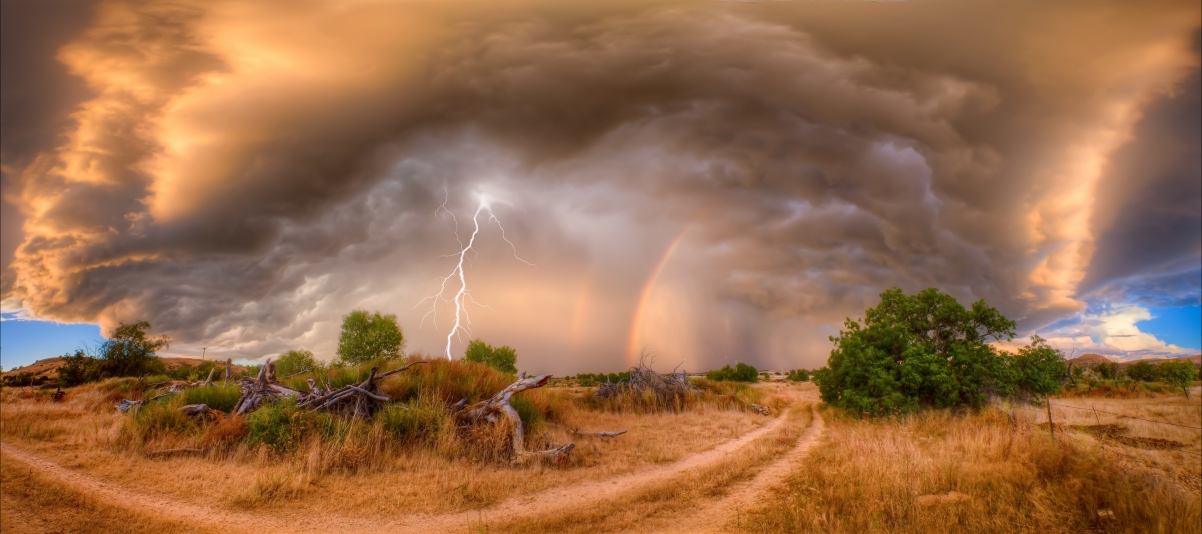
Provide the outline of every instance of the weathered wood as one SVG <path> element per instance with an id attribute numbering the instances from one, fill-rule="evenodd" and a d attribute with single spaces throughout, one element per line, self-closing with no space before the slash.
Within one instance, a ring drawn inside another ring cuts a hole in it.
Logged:
<path id="1" fill-rule="evenodd" d="M 115 406 L 117 410 L 122 412 L 126 412 L 132 408 L 136 416 L 137 410 L 146 402 L 143 400 L 135 400 L 123 399 L 121 403 Z"/>
<path id="2" fill-rule="evenodd" d="M 188 415 L 202 415 L 206 414 L 210 410 L 206 404 L 194 404 L 190 405 L 185 405 L 178 410 Z"/>
<path id="3" fill-rule="evenodd" d="M 207 387 L 212 383 L 213 377 L 215 373 L 215 368 L 211 368 L 207 378 L 206 379 L 202 385 L 202 387 Z"/>
<path id="4" fill-rule="evenodd" d="M 401 372 L 419 364 L 429 363 L 425 360 L 418 360 L 402 367 L 389 371 L 380 374 L 377 378 L 382 378 Z"/>
<path id="5" fill-rule="evenodd" d="M 496 422 L 498 414 L 502 414 L 509 419 L 512 426 L 511 445 L 514 463 L 526 462 L 536 458 L 558 461 L 565 459 L 575 445 L 571 443 L 558 447 L 541 451 L 526 451 L 524 445 L 524 428 L 519 414 L 509 403 L 514 394 L 527 390 L 544 386 L 551 375 L 540 375 L 538 376 L 521 378 L 487 400 L 480 402 L 468 409 L 464 417 L 472 425 Z"/>
<path id="6" fill-rule="evenodd" d="M 315 367 L 310 367 L 305 369 L 291 374 L 284 378 L 292 378 L 309 372 L 315 369 Z"/>
<path id="7" fill-rule="evenodd" d="M 225 369 L 224 378 L 224 382 L 228 383 L 230 378 L 231 372 L 232 362 L 232 358 L 227 358 Z"/>

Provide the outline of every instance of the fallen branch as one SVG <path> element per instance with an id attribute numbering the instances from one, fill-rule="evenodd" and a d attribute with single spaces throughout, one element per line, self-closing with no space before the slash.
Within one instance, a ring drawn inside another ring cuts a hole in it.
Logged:
<path id="1" fill-rule="evenodd" d="M 256 378 L 243 378 L 241 386 L 242 395 L 232 411 L 236 414 L 241 415 L 257 407 L 265 401 L 274 400 L 284 397 L 301 399 L 303 395 L 299 392 L 291 389 L 275 381 L 274 373 L 275 365 L 268 358 L 261 367 Z"/>
<path id="2" fill-rule="evenodd" d="M 574 434 L 584 436 L 588 436 L 599 437 L 603 439 L 608 438 L 614 438 L 621 435 L 626 433 L 628 431 L 624 429 L 619 431 L 613 432 L 604 431 L 600 432 L 587 432 L 575 431 Z"/>
<path id="3" fill-rule="evenodd" d="M 551 375 L 541 375 L 520 379 L 488 399 L 480 402 L 468 409 L 465 418 L 471 425 L 496 422 L 501 413 L 511 421 L 513 429 L 511 439 L 514 464 L 535 458 L 547 459 L 555 462 L 564 461 L 575 445 L 571 443 L 555 448 L 534 452 L 526 451 L 524 447 L 524 429 L 519 413 L 510 405 L 510 399 L 516 394 L 529 389 L 539 388 L 545 385 Z"/>

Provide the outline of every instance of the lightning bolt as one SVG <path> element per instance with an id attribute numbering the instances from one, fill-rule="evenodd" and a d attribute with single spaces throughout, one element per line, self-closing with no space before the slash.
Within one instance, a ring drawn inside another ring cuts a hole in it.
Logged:
<path id="1" fill-rule="evenodd" d="M 439 279 L 439 291 L 421 300 L 414 308 L 420 306 L 427 301 L 431 302 L 430 308 L 423 317 L 419 328 L 424 325 L 426 319 L 431 318 L 437 329 L 437 306 L 440 301 L 453 305 L 455 311 L 453 325 L 447 336 L 445 354 L 448 359 L 452 359 L 451 346 L 454 339 L 462 340 L 462 335 L 471 336 L 471 319 L 466 304 L 469 302 L 488 309 L 488 306 L 478 302 L 472 297 L 467 285 L 464 264 L 469 252 L 476 253 L 473 247 L 480 230 L 480 213 L 487 213 L 485 224 L 495 224 L 500 229 L 502 238 L 512 249 L 514 258 L 530 266 L 535 265 L 518 256 L 516 247 L 507 237 L 500 221 L 492 210 L 492 202 L 497 202 L 512 206 L 511 204 L 482 193 L 477 193 L 478 205 L 472 218 L 473 229 L 466 246 L 459 236 L 458 221 L 454 214 L 446 207 L 450 194 L 445 192 L 444 202 L 435 212 L 435 216 L 444 211 L 451 216 L 455 226 L 455 237 L 461 248 L 458 253 L 441 256 L 457 258 L 456 265 L 449 274 Z M 448 291 L 448 283 L 457 278 L 459 284 L 451 299 L 443 298 Z"/>

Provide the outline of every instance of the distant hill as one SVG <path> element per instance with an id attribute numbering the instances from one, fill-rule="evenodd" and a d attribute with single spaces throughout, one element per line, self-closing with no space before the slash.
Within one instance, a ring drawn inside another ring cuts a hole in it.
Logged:
<path id="1" fill-rule="evenodd" d="M 1120 366 L 1129 366 L 1141 362 L 1147 362 L 1153 364 L 1174 359 L 1178 359 L 1190 361 L 1196 365 L 1202 365 L 1202 355 L 1196 355 L 1194 356 L 1176 358 L 1150 358 L 1124 362 L 1120 362 Z"/>
<path id="2" fill-rule="evenodd" d="M 1093 353 L 1088 353 L 1081 356 L 1067 360 L 1070 363 L 1077 365 L 1091 366 L 1103 363 L 1112 363 L 1112 360 L 1101 355 Z"/>
<path id="3" fill-rule="evenodd" d="M 34 377 L 43 376 L 50 378 L 57 378 L 58 369 L 65 363 L 63 357 L 54 357 L 35 361 L 34 363 L 15 369 L 3 372 L 2 376 L 15 376 L 22 373 L 28 373 Z M 215 360 L 203 360 L 196 358 L 186 358 L 162 357 L 164 364 L 169 371 L 184 366 L 195 366 L 205 361 L 217 361 Z M 241 370 L 244 366 L 232 365 L 235 371 Z"/>
<path id="4" fill-rule="evenodd" d="M 1150 358 L 1138 360 L 1126 361 L 1115 361 L 1101 355 L 1092 353 L 1088 353 L 1076 358 L 1069 359 L 1068 362 L 1078 365 L 1091 366 L 1103 363 L 1117 363 L 1122 367 L 1126 367 L 1141 362 L 1146 362 L 1154 364 L 1172 359 L 1181 359 L 1193 362 L 1196 365 L 1202 365 L 1202 354 L 1198 355 L 1178 358 Z"/>

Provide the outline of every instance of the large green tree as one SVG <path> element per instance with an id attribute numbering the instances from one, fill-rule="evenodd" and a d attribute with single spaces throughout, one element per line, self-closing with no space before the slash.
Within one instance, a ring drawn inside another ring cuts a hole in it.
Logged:
<path id="1" fill-rule="evenodd" d="M 478 339 L 470 341 L 465 353 L 465 360 L 469 362 L 481 363 L 507 374 L 516 374 L 516 351 L 508 346 L 494 347 Z"/>
<path id="2" fill-rule="evenodd" d="M 856 413 L 872 416 L 910 412 L 924 406 L 941 407 L 981 407 L 991 393 L 1008 394 L 1019 392 L 1041 394 L 1058 389 L 1063 364 L 1058 353 L 1038 340 L 1013 357 L 998 353 L 989 343 L 1014 338 L 1016 324 L 980 300 L 966 308 L 951 296 L 932 287 L 910 296 L 895 287 L 882 293 L 879 305 L 866 311 L 862 322 L 848 319 L 838 337 L 830 337 L 835 344 L 826 367 L 815 371 L 814 376 L 824 401 Z"/>
<path id="3" fill-rule="evenodd" d="M 342 361 L 349 364 L 357 364 L 381 358 L 392 359 L 400 357 L 404 342 L 402 331 L 398 325 L 396 315 L 383 315 L 378 312 L 370 313 L 364 310 L 356 310 L 344 317 L 337 353 Z"/>

